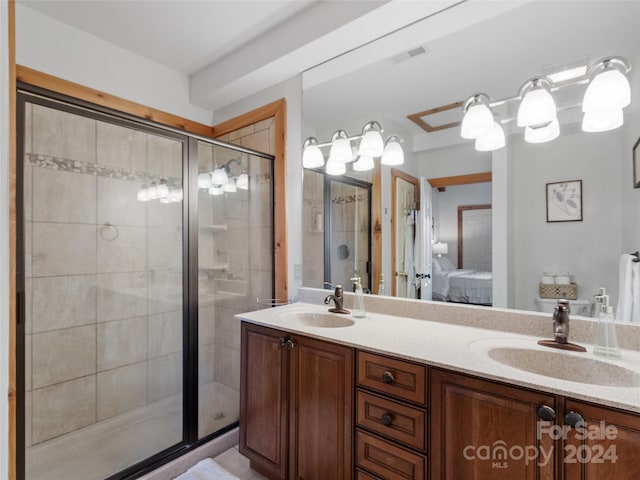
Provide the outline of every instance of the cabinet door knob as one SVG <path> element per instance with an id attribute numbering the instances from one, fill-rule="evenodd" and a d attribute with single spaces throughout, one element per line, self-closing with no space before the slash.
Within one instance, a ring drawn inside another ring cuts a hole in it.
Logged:
<path id="1" fill-rule="evenodd" d="M 283 337 L 282 337 L 278 339 L 278 346 L 280 347 L 282 347 L 286 346 L 287 340 Z"/>
<path id="2" fill-rule="evenodd" d="M 286 342 L 286 345 L 287 349 L 292 350 L 295 348 L 295 342 L 292 340 L 288 339 Z"/>
<path id="3" fill-rule="evenodd" d="M 386 426 L 390 426 L 392 423 L 392 418 L 391 414 L 387 413 L 384 413 L 381 418 L 382 424 Z"/>
<path id="4" fill-rule="evenodd" d="M 570 426 L 576 428 L 584 426 L 585 421 L 583 417 L 578 413 L 574 411 L 571 411 L 565 414 L 564 419 L 565 424 Z"/>
<path id="5" fill-rule="evenodd" d="M 537 413 L 539 418 L 545 421 L 551 421 L 555 420 L 556 417 L 556 413 L 554 409 L 546 405 L 542 405 L 538 407 Z"/>
<path id="6" fill-rule="evenodd" d="M 393 383 L 395 379 L 393 373 L 392 373 L 389 371 L 385 371 L 382 376 L 382 379 L 383 383 L 388 384 L 389 384 Z"/>

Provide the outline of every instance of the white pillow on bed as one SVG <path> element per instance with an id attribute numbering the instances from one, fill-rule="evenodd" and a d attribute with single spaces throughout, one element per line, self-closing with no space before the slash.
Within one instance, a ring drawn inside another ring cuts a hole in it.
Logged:
<path id="1" fill-rule="evenodd" d="M 435 259 L 434 257 L 433 261 L 434 265 L 438 264 L 438 268 L 443 271 L 451 271 L 456 270 L 456 268 L 447 257 L 442 257 Z"/>

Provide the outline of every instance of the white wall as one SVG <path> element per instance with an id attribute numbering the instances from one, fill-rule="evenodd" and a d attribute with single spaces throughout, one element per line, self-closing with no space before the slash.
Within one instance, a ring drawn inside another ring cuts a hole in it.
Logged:
<path id="1" fill-rule="evenodd" d="M 491 171 L 491 152 L 479 152 L 475 151 L 473 141 L 463 141 L 465 142 L 453 146 L 420 152 L 418 156 L 419 168 L 419 174 L 427 178 L 436 178 Z"/>
<path id="2" fill-rule="evenodd" d="M 448 252 L 447 256 L 454 266 L 457 265 L 458 255 L 458 206 L 469 205 L 482 205 L 487 204 L 491 205 L 492 201 L 492 185 L 488 182 L 475 184 L 465 185 L 447 187 L 443 193 L 434 188 L 432 195 L 434 202 L 434 207 L 437 205 L 433 210 L 435 237 L 436 241 L 440 241 L 448 244 Z"/>
<path id="3" fill-rule="evenodd" d="M 620 183 L 623 163 L 629 163 L 628 151 L 622 152 L 623 129 L 600 133 L 571 133 L 566 126 L 558 139 L 548 143 L 535 145 L 512 139 L 513 146 L 510 160 L 515 170 L 515 276 L 516 280 L 515 308 L 530 309 L 534 307 L 534 299 L 538 294 L 539 275 L 544 271 L 567 271 L 572 273 L 577 284 L 579 298 L 592 298 L 602 286 L 611 292 L 613 305 L 617 301 L 618 281 L 618 261 L 621 251 L 621 239 L 622 201 Z M 582 180 L 583 221 L 546 223 L 546 183 L 567 181 Z"/>
<path id="4" fill-rule="evenodd" d="M 289 298 L 294 300 L 298 299 L 298 288 L 302 286 L 302 278 L 295 278 L 296 263 L 302 265 L 302 180 L 303 176 L 302 161 L 302 77 L 299 75 L 286 81 L 234 103 L 214 112 L 214 124 L 230 119 L 284 97 L 287 103 L 286 159 L 286 193 L 288 264 Z M 303 268 L 298 268 L 301 273 Z"/>
<path id="5" fill-rule="evenodd" d="M 150 107 L 195 121 L 210 125 L 212 117 L 211 111 L 192 105 L 189 101 L 189 79 L 186 75 L 100 39 L 94 36 L 40 14 L 17 3 L 16 8 L 16 63 L 24 66 L 123 98 Z"/>
<path id="6" fill-rule="evenodd" d="M 2 357 L 0 361 L 0 421 L 0 478 L 5 478 L 8 474 L 8 400 L 7 396 L 8 386 L 9 343 L 8 339 L 9 325 L 9 228 L 8 213 L 9 185 L 8 179 L 9 169 L 9 119 L 8 96 L 9 92 L 8 77 L 8 2 L 0 2 L 0 204 L 3 208 L 0 208 L 0 350 Z"/>

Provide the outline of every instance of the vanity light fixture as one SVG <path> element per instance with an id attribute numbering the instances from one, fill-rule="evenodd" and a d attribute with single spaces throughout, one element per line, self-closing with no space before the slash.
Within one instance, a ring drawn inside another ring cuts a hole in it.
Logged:
<path id="1" fill-rule="evenodd" d="M 166 180 L 162 179 L 157 183 L 152 183 L 149 187 L 145 184 L 142 185 L 137 193 L 137 201 L 147 202 L 153 200 L 158 200 L 162 203 L 166 204 L 168 203 L 181 202 L 183 199 L 183 193 L 182 188 L 171 188 L 167 185 Z"/>
<path id="2" fill-rule="evenodd" d="M 503 125 L 515 119 L 511 118 L 494 119 L 492 108 L 514 101 L 519 101 L 516 123 L 518 127 L 525 127 L 524 138 L 527 143 L 541 143 L 550 141 L 558 137 L 560 128 L 557 116 L 557 109 L 553 95 L 556 91 L 573 86 L 588 84 L 583 98 L 582 107 L 583 113 L 582 130 L 586 132 L 602 132 L 620 127 L 624 121 L 623 109 L 630 104 L 630 87 L 627 75 L 631 69 L 629 62 L 621 57 L 608 57 L 597 62 L 588 70 L 585 65 L 575 64 L 565 71 L 554 71 L 553 76 L 541 76 L 528 80 L 521 88 L 518 95 L 493 101 L 485 94 L 473 94 L 463 104 L 463 117 L 460 134 L 463 138 L 475 139 L 475 148 L 479 151 L 491 151 L 501 148 L 505 145 Z"/>
<path id="3" fill-rule="evenodd" d="M 381 164 L 388 165 L 401 165 L 404 161 L 404 155 L 401 144 L 403 140 L 397 135 L 391 135 L 384 141 L 382 134 L 384 130 L 378 121 L 369 121 L 363 127 L 361 134 L 349 137 L 346 131 L 341 129 L 336 131 L 332 136 L 331 142 L 319 143 L 316 137 L 308 137 L 303 144 L 303 168 L 320 168 L 324 166 L 327 174 L 332 175 L 344 175 L 347 169 L 346 164 L 353 162 L 352 167 L 354 171 L 369 171 L 375 167 L 374 158 L 381 157 Z M 321 148 L 330 147 L 329 156 L 326 164 Z M 356 149 L 352 148 L 352 142 L 359 141 Z"/>
<path id="4" fill-rule="evenodd" d="M 214 186 L 220 187 L 224 185 L 228 182 L 229 178 L 225 167 L 218 167 L 212 172 L 211 177 L 211 184 Z"/>

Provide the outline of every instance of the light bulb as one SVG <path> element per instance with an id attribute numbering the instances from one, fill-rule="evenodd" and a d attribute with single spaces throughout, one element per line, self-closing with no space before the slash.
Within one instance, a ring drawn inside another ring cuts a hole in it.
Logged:
<path id="1" fill-rule="evenodd" d="M 596 111 L 609 111 L 617 109 L 622 109 L 630 104 L 630 86 L 627 77 L 621 72 L 614 68 L 609 68 L 596 75 L 586 89 L 582 106 L 583 112 L 588 113 Z"/>
<path id="2" fill-rule="evenodd" d="M 481 102 L 471 104 L 464 115 L 461 126 L 461 134 L 462 138 L 470 139 L 474 139 L 488 131 L 493 125 L 494 120 L 491 111 L 487 105 Z"/>
<path id="3" fill-rule="evenodd" d="M 157 185 L 156 190 L 157 198 L 167 198 L 169 195 L 169 188 L 164 180 L 160 180 L 162 181 Z"/>
<path id="4" fill-rule="evenodd" d="M 359 147 L 359 155 L 367 157 L 378 157 L 382 155 L 384 150 L 384 142 L 381 134 L 382 128 L 379 123 L 375 121 L 371 121 L 363 127 L 363 135 Z"/>
<path id="5" fill-rule="evenodd" d="M 528 127 L 548 124 L 557 118 L 557 111 L 554 99 L 546 88 L 539 86 L 527 91 L 519 106 L 517 116 L 517 125 L 520 127 Z"/>
<path id="6" fill-rule="evenodd" d="M 198 188 L 204 189 L 208 189 L 211 185 L 211 177 L 210 173 L 202 173 L 198 175 Z"/>
<path id="7" fill-rule="evenodd" d="M 239 175 L 236 181 L 236 185 L 237 189 L 246 190 L 250 189 L 249 188 L 249 179 L 247 173 L 243 173 Z"/>
<path id="8" fill-rule="evenodd" d="M 343 130 L 337 130 L 332 137 L 331 149 L 330 150 L 329 161 L 347 163 L 353 161 L 353 155 L 350 141 L 348 138 L 347 133 Z"/>
<path id="9" fill-rule="evenodd" d="M 505 147 L 505 134 L 503 128 L 498 122 L 494 122 L 493 127 L 486 133 L 475 140 L 475 151 L 493 151 Z"/>
<path id="10" fill-rule="evenodd" d="M 346 173 L 346 166 L 344 162 L 336 161 L 332 161 L 330 158 L 326 165 L 325 170 L 328 175 L 342 175 Z"/>
<path id="11" fill-rule="evenodd" d="M 236 182 L 232 179 L 234 178 L 229 178 L 229 181 L 225 184 L 222 187 L 223 192 L 233 193 L 237 191 Z"/>
<path id="12" fill-rule="evenodd" d="M 150 200 L 149 191 L 145 184 L 140 189 L 137 194 L 137 200 L 145 202 Z"/>
<path id="13" fill-rule="evenodd" d="M 550 141 L 558 137 L 559 135 L 559 124 L 556 118 L 548 124 L 540 127 L 525 127 L 525 141 L 529 143 L 542 143 Z"/>
<path id="14" fill-rule="evenodd" d="M 599 111 L 585 112 L 582 123 L 582 130 L 586 132 L 602 132 L 612 130 L 623 125 L 624 121 L 624 117 L 622 108 L 618 108 L 610 111 Z"/>
<path id="15" fill-rule="evenodd" d="M 382 164 L 390 166 L 401 165 L 404 163 L 404 154 L 402 148 L 400 144 L 400 138 L 396 135 L 392 135 L 386 140 L 386 144 L 384 150 L 381 161 Z"/>
<path id="16" fill-rule="evenodd" d="M 212 177 L 212 181 L 211 182 L 213 186 L 221 186 L 227 183 L 228 181 L 228 176 L 226 170 L 223 168 L 218 168 L 213 171 L 213 172 L 211 176 Z"/>
<path id="17" fill-rule="evenodd" d="M 358 159 L 352 166 L 354 171 L 367 171 L 371 170 L 375 167 L 373 158 L 371 156 L 361 155 Z"/>
<path id="18" fill-rule="evenodd" d="M 147 190 L 149 200 L 154 200 L 160 198 L 158 194 L 158 186 L 154 184 L 152 184 Z"/>
<path id="19" fill-rule="evenodd" d="M 303 168 L 318 168 L 324 166 L 324 157 L 318 145 L 317 139 L 315 137 L 311 137 L 304 141 L 303 158 Z"/>

